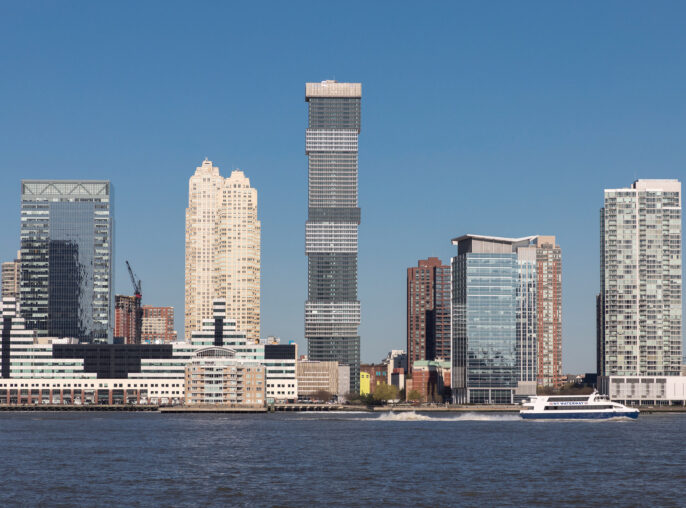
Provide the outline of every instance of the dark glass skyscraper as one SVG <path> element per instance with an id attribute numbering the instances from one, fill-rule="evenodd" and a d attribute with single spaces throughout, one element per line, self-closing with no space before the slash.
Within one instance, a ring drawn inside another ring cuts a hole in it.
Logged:
<path id="1" fill-rule="evenodd" d="M 305 336 L 308 342 L 308 354 L 311 360 L 332 361 L 350 365 L 350 392 L 359 393 L 360 338 L 358 334 L 360 319 L 360 304 L 357 298 L 357 247 L 360 212 L 358 205 L 358 137 L 360 130 L 361 83 L 323 82 L 306 84 L 306 100 L 309 104 L 309 124 L 306 133 L 306 153 L 309 159 L 308 216 L 306 227 L 306 253 L 308 257 L 308 298 L 305 311 Z"/>
<path id="2" fill-rule="evenodd" d="M 69 181 L 23 180 L 21 196 L 21 310 L 28 329 L 36 330 L 38 336 L 71 337 L 88 342 L 104 342 L 108 340 L 111 320 L 112 266 L 112 244 L 111 187 L 109 181 Z"/>

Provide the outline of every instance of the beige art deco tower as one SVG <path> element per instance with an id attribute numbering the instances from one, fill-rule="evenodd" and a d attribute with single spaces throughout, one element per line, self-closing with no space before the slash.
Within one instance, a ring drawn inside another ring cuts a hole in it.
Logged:
<path id="1" fill-rule="evenodd" d="M 242 171 L 233 171 L 229 178 L 223 178 L 211 161 L 205 160 L 189 180 L 189 205 L 186 211 L 186 271 L 185 294 L 185 335 L 188 339 L 192 332 L 201 329 L 203 320 L 212 319 L 212 301 L 218 299 L 226 300 L 226 315 L 235 320 L 237 329 L 246 333 L 249 339 L 258 340 L 260 335 L 260 237 L 261 225 L 257 217 L 257 192 Z"/>

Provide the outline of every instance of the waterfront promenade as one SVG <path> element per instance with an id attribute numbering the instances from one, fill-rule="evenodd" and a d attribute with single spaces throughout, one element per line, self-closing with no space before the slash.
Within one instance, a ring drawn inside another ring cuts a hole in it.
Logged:
<path id="1" fill-rule="evenodd" d="M 219 405 L 193 406 L 169 406 L 125 404 L 100 405 L 92 404 L 78 405 L 68 404 L 1 404 L 0 412 L 17 411 L 51 411 L 64 412 L 68 411 L 87 412 L 103 411 L 108 412 L 157 412 L 167 414 L 180 414 L 184 413 L 207 414 L 216 413 L 220 414 L 233 413 L 239 414 L 252 413 L 291 412 L 363 412 L 376 413 L 405 412 L 458 413 L 519 413 L 521 406 L 514 405 L 424 405 L 376 406 L 329 404 L 279 404 L 266 407 L 236 407 Z M 645 414 L 656 413 L 686 413 L 686 406 L 638 406 L 641 412 Z"/>

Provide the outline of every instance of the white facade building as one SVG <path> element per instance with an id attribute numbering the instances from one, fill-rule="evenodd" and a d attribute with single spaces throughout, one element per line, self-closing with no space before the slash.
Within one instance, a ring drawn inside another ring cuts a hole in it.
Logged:
<path id="1" fill-rule="evenodd" d="M 681 183 L 677 180 L 636 180 L 630 188 L 606 189 L 600 216 L 601 236 L 600 293 L 597 300 L 597 345 L 598 374 L 602 376 L 679 376 L 682 360 L 682 292 Z"/>
<path id="2" fill-rule="evenodd" d="M 614 401 L 631 405 L 686 405 L 686 376 L 602 376 L 597 379 L 600 393 L 607 395 Z"/>

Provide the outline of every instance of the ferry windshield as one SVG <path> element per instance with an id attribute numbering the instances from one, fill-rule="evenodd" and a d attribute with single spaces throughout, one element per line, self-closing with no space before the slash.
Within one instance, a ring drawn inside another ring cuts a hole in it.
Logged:
<path id="1" fill-rule="evenodd" d="M 563 396 L 557 397 L 553 396 L 547 398 L 548 402 L 556 402 L 579 401 L 586 401 L 590 400 L 588 395 L 580 397 L 578 396 L 569 396 L 567 397 Z"/>

